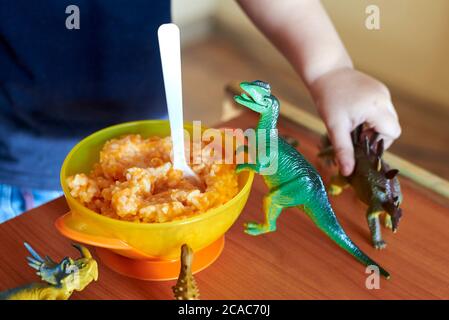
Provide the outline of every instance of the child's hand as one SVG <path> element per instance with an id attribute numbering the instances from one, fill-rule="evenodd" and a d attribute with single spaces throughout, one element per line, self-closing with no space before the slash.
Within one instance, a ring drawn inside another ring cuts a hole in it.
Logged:
<path id="1" fill-rule="evenodd" d="M 320 113 L 327 127 L 330 139 L 336 152 L 340 170 L 343 175 L 348 175 L 354 170 L 354 153 L 350 133 L 359 124 L 366 123 L 379 133 L 385 141 L 386 148 L 400 135 L 401 131 L 396 113 L 392 104 L 388 89 L 380 82 L 352 68 L 353 64 L 331 21 L 319 0 L 285 0 L 281 1 L 263 0 L 254 1 L 250 0 L 238 0 L 239 4 L 258 27 L 277 47 L 286 57 L 311 91 Z"/>
<path id="2" fill-rule="evenodd" d="M 393 141 L 400 136 L 401 130 L 396 112 L 392 103 L 389 92 L 385 85 L 374 78 L 350 68 L 342 68 L 323 75 L 313 82 L 311 88 L 318 110 L 328 130 L 329 136 L 336 154 L 339 167 L 342 174 L 346 176 L 352 173 L 354 166 L 354 152 L 350 136 L 350 132 L 360 124 L 365 123 L 380 134 L 385 143 L 385 148 L 389 147 Z"/>

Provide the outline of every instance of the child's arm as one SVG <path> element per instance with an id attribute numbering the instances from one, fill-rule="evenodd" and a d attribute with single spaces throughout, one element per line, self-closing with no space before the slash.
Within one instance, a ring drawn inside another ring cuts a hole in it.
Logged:
<path id="1" fill-rule="evenodd" d="M 372 77 L 354 70 L 352 62 L 333 25 L 326 13 L 319 0 L 238 0 L 240 5 L 255 24 L 276 46 L 290 62 L 307 85 L 315 101 L 317 108 L 327 127 L 330 139 L 335 149 L 340 169 L 343 175 L 349 175 L 354 167 L 353 149 L 349 133 L 358 125 L 365 122 L 371 127 L 380 133 L 385 142 L 386 147 L 390 146 L 394 139 L 399 137 L 401 130 L 396 113 L 386 86 Z"/>

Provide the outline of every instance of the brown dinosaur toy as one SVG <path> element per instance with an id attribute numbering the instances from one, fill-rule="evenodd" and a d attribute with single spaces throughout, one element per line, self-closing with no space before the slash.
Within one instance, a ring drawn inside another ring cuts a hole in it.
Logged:
<path id="1" fill-rule="evenodd" d="M 402 196 L 399 182 L 397 175 L 399 171 L 395 169 L 390 169 L 388 165 L 381 159 L 384 151 L 384 145 L 383 138 L 376 143 L 379 134 L 375 132 L 370 138 L 363 130 L 363 125 L 360 125 L 351 133 L 354 150 L 356 164 L 353 172 L 350 176 L 346 177 L 339 174 L 331 178 L 331 182 L 328 190 L 331 195 L 337 195 L 341 193 L 344 188 L 350 185 L 353 187 L 359 199 L 369 206 L 366 214 L 369 228 L 371 233 L 373 246 L 377 249 L 382 249 L 386 247 L 386 243 L 382 238 L 380 226 L 380 215 L 384 213 L 384 226 L 396 232 L 402 215 L 402 211 L 399 207 L 402 201 Z M 323 145 L 319 156 L 327 160 L 328 165 L 331 159 L 335 164 L 335 156 L 327 136 L 323 141 Z"/>
<path id="2" fill-rule="evenodd" d="M 176 285 L 172 287 L 175 299 L 180 300 L 199 300 L 199 291 L 195 280 L 193 276 L 191 267 L 193 259 L 193 251 L 188 245 L 184 244 L 181 248 L 181 267 L 179 276 Z"/>

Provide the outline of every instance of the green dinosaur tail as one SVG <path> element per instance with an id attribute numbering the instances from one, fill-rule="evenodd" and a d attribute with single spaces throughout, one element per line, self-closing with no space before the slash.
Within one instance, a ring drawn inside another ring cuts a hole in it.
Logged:
<path id="1" fill-rule="evenodd" d="M 327 196 L 324 196 L 322 201 L 315 202 L 304 206 L 304 209 L 306 213 L 318 227 L 320 229 L 329 237 L 341 247 L 353 256 L 364 265 L 374 265 L 378 267 L 381 275 L 388 279 L 390 278 L 390 274 L 378 264 L 370 258 L 356 246 L 343 229 L 336 218 L 335 214 L 328 201 Z"/>

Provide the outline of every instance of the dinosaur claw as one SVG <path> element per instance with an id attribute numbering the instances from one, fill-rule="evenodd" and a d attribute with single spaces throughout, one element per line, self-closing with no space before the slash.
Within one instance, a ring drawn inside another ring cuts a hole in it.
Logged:
<path id="1" fill-rule="evenodd" d="M 270 230 L 270 228 L 263 224 L 258 223 L 254 222 L 249 222 L 244 224 L 245 229 L 244 232 L 250 235 L 256 236 L 262 234 L 270 232 L 275 230 Z"/>
<path id="2" fill-rule="evenodd" d="M 244 228 L 245 226 L 245 233 L 249 234 L 250 235 L 254 235 L 252 236 L 258 235 L 262 233 L 261 230 L 261 225 L 255 222 L 247 222 L 249 223 L 245 223 Z"/>
<path id="3" fill-rule="evenodd" d="M 386 249 L 386 242 L 384 240 L 380 240 L 378 241 L 374 241 L 373 244 L 375 248 L 375 249 L 380 250 L 384 249 L 385 247 Z"/>

